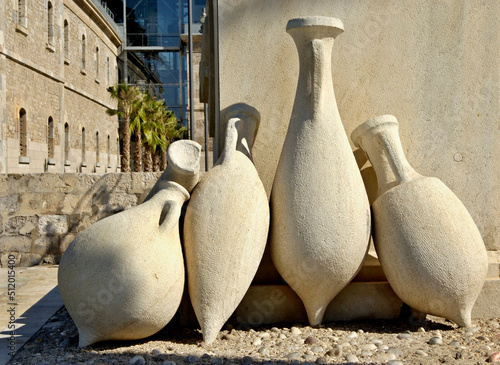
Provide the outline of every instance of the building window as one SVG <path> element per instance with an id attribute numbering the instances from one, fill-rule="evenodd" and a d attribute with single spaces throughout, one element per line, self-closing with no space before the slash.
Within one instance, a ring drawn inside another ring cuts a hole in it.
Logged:
<path id="1" fill-rule="evenodd" d="M 69 127 L 68 123 L 65 123 L 64 130 L 64 154 L 65 164 L 66 166 L 66 161 L 69 161 L 70 148 L 69 141 L 69 136 L 70 138 L 69 131 Z"/>
<path id="2" fill-rule="evenodd" d="M 111 156 L 110 149 L 111 151 L 110 144 L 110 137 L 108 134 L 107 139 L 107 161 L 108 167 L 111 167 Z"/>
<path id="3" fill-rule="evenodd" d="M 107 85 L 110 85 L 110 61 L 109 57 L 107 57 L 106 66 L 106 71 Z"/>
<path id="4" fill-rule="evenodd" d="M 54 45 L 54 20 L 53 7 L 51 2 L 49 1 L 47 6 L 48 20 L 47 24 L 48 26 L 48 44 L 50 45 Z"/>
<path id="5" fill-rule="evenodd" d="M 86 143 L 85 128 L 82 128 L 82 135 L 81 133 L 82 143 L 81 149 L 82 157 L 82 166 L 85 164 L 86 160 Z"/>
<path id="6" fill-rule="evenodd" d="M 27 0 L 18 0 L 18 24 L 24 27 L 25 28 L 27 28 Z"/>
<path id="7" fill-rule="evenodd" d="M 47 136 L 48 154 L 48 158 L 50 159 L 54 158 L 54 125 L 53 118 L 49 116 L 48 121 Z"/>
<path id="8" fill-rule="evenodd" d="M 69 24 L 67 20 L 64 20 L 64 51 L 65 63 L 68 64 L 69 62 Z"/>
<path id="9" fill-rule="evenodd" d="M 99 163 L 100 162 L 99 157 L 99 132 L 96 132 L 95 147 L 96 145 L 96 163 Z"/>
<path id="10" fill-rule="evenodd" d="M 21 109 L 19 113 L 19 138 L 20 156 L 24 156 L 23 157 L 27 156 L 28 149 L 27 148 L 27 115 L 25 109 Z"/>
<path id="11" fill-rule="evenodd" d="M 99 78 L 99 47 L 96 47 L 95 56 L 95 77 L 97 81 Z"/>
<path id="12" fill-rule="evenodd" d="M 85 70 L 86 62 L 86 40 L 85 35 L 82 35 L 81 51 L 82 53 L 81 64 L 81 68 L 83 72 Z"/>

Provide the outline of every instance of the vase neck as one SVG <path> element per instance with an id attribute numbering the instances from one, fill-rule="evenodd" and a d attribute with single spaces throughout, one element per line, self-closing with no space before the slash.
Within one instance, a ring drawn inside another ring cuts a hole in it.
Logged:
<path id="1" fill-rule="evenodd" d="M 402 147 L 398 132 L 398 124 L 396 118 L 391 115 L 384 115 L 369 120 L 354 130 L 351 137 L 355 145 L 361 148 L 367 155 L 376 173 L 378 185 L 378 189 L 377 198 L 393 187 L 402 184 L 420 176 L 411 166 L 407 160 Z"/>
<path id="2" fill-rule="evenodd" d="M 343 30 L 343 26 L 341 21 L 335 18 L 317 17 L 312 17 L 308 18 L 303 18 L 293 19 L 288 23 L 287 30 L 294 40 L 299 56 L 299 78 L 295 105 L 301 108 L 306 108 L 308 113 L 312 119 L 316 119 L 324 113 L 325 108 L 335 102 L 332 78 L 332 70 L 331 65 L 333 45 L 336 36 L 340 34 Z M 334 110 L 338 110 L 335 106 Z"/>

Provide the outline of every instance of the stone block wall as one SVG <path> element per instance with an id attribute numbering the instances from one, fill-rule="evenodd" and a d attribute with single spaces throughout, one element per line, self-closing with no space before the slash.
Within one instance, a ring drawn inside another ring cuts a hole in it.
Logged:
<path id="1" fill-rule="evenodd" d="M 0 175 L 0 258 L 2 267 L 6 266 L 8 254 L 16 255 L 16 265 L 23 266 L 58 263 L 62 254 L 78 233 L 98 220 L 129 208 L 135 206 L 143 195 L 155 184 L 161 173 L 114 173 L 102 174 L 61 173 L 57 174 L 16 174 Z"/>

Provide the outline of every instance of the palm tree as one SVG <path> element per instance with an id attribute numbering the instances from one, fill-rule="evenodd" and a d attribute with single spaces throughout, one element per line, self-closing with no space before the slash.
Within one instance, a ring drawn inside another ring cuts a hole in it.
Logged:
<path id="1" fill-rule="evenodd" d="M 124 120 L 124 124 L 122 129 L 123 133 L 123 145 L 121 165 L 121 172 L 130 172 L 130 122 L 137 110 L 141 95 L 140 90 L 136 87 L 132 87 L 127 84 L 117 84 L 119 85 L 112 86 L 107 89 L 111 96 L 111 98 L 117 101 L 117 109 L 107 109 L 106 113 L 111 116 L 116 115 Z"/>
<path id="2" fill-rule="evenodd" d="M 168 111 L 164 119 L 163 119 L 165 127 L 165 131 L 166 145 L 165 149 L 161 149 L 161 164 L 160 168 L 162 171 L 166 168 L 167 162 L 167 149 L 170 144 L 174 141 L 178 139 L 184 138 L 187 131 L 187 129 L 178 122 L 173 111 Z"/>
<path id="3" fill-rule="evenodd" d="M 156 155 L 156 151 L 163 148 L 166 148 L 166 138 L 164 137 L 165 127 L 163 120 L 167 111 L 164 100 L 157 100 L 151 98 L 145 107 L 146 113 L 145 112 L 146 119 L 142 125 L 143 129 L 145 154 L 144 171 L 149 172 L 154 171 L 155 162 L 152 158 Z"/>

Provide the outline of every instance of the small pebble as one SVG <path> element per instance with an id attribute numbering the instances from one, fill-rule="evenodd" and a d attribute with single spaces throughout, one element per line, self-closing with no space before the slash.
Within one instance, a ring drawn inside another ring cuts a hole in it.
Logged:
<path id="1" fill-rule="evenodd" d="M 224 334 L 222 337 L 223 340 L 227 340 L 232 341 L 236 340 L 236 336 L 235 336 L 231 334 Z"/>
<path id="2" fill-rule="evenodd" d="M 359 337 L 357 336 L 359 335 L 355 332 L 351 332 L 351 333 L 347 335 L 347 339 L 351 339 Z"/>
<path id="3" fill-rule="evenodd" d="M 389 349 L 389 347 L 387 345 L 383 344 L 379 345 L 377 345 L 377 349 L 380 351 L 385 351 Z"/>
<path id="4" fill-rule="evenodd" d="M 411 334 L 407 333 L 401 333 L 397 335 L 397 338 L 400 339 L 407 339 L 411 338 Z"/>
<path id="5" fill-rule="evenodd" d="M 271 335 L 267 332 L 263 332 L 265 333 L 262 333 L 260 337 L 263 339 L 269 338 L 270 336 Z"/>
<path id="6" fill-rule="evenodd" d="M 279 336 L 280 339 L 285 339 L 288 337 L 284 334 L 282 332 Z"/>
<path id="7" fill-rule="evenodd" d="M 377 346 L 375 344 L 371 343 L 367 344 L 365 344 L 361 346 L 361 350 L 376 350 L 377 348 Z"/>
<path id="8" fill-rule="evenodd" d="M 324 351 L 323 347 L 319 346 L 315 346 L 311 348 L 311 351 L 314 353 L 320 353 Z"/>
<path id="9" fill-rule="evenodd" d="M 242 361 L 242 365 L 249 365 L 253 363 L 254 362 L 253 358 L 249 356 L 244 356 L 246 357 L 243 357 Z"/>
<path id="10" fill-rule="evenodd" d="M 343 347 L 350 347 L 351 345 L 351 343 L 349 342 L 344 342 L 340 345 Z"/>
<path id="11" fill-rule="evenodd" d="M 145 365 L 146 363 L 144 357 L 137 355 L 139 356 L 134 356 L 129 362 L 129 364 L 134 365 Z"/>
<path id="12" fill-rule="evenodd" d="M 399 349 L 394 347 L 390 347 L 387 351 L 387 353 L 392 354 L 393 354 L 397 357 L 399 357 L 403 356 L 403 352 Z"/>
<path id="13" fill-rule="evenodd" d="M 301 357 L 301 354 L 298 352 L 292 352 L 294 353 L 290 353 L 284 356 L 284 358 L 291 360 L 297 359 Z"/>
<path id="14" fill-rule="evenodd" d="M 196 356 L 192 355 L 188 355 L 185 359 L 184 362 L 190 364 L 191 364 L 195 363 L 199 361 L 199 358 Z"/>
<path id="15" fill-rule="evenodd" d="M 370 342 L 376 345 L 380 345 L 383 344 L 383 341 L 379 339 L 371 339 Z"/>
<path id="16" fill-rule="evenodd" d="M 492 320 L 489 320 L 485 323 L 489 326 L 495 329 L 500 328 L 500 324 L 496 321 Z"/>
<path id="17" fill-rule="evenodd" d="M 262 344 L 262 340 L 260 338 L 256 338 L 253 342 L 253 346 L 260 346 Z"/>
<path id="18" fill-rule="evenodd" d="M 419 327 L 417 330 L 417 332 L 424 333 L 422 332 L 426 332 L 424 328 L 423 327 Z"/>
<path id="19" fill-rule="evenodd" d="M 268 356 L 270 352 L 268 348 L 266 347 L 262 347 L 257 351 L 263 356 Z"/>
<path id="20" fill-rule="evenodd" d="M 485 336 L 478 336 L 477 339 L 481 341 L 488 341 L 489 343 L 489 339 Z"/>
<path id="21" fill-rule="evenodd" d="M 450 342 L 449 345 L 450 346 L 456 347 L 460 347 L 460 342 L 456 340 L 454 340 Z"/>
<path id="22" fill-rule="evenodd" d="M 305 339 L 304 343 L 309 345 L 317 343 L 317 339 L 311 336 L 309 336 Z"/>
<path id="23" fill-rule="evenodd" d="M 361 352 L 361 356 L 367 357 L 371 357 L 372 355 L 372 353 L 371 352 L 367 350 L 364 350 Z"/>
<path id="24" fill-rule="evenodd" d="M 417 355 L 422 356 L 428 356 L 428 354 L 422 350 L 417 350 L 416 353 Z"/>
<path id="25" fill-rule="evenodd" d="M 359 359 L 355 355 L 348 353 L 345 357 L 346 361 L 355 363 L 359 362 Z"/>
<path id="26" fill-rule="evenodd" d="M 442 344 L 442 338 L 440 337 L 433 337 L 426 343 L 433 345 L 438 344 Z"/>
<path id="27" fill-rule="evenodd" d="M 163 361 L 162 365 L 176 365 L 176 363 L 172 361 L 166 360 L 164 361 Z"/>
<path id="28" fill-rule="evenodd" d="M 319 358 L 315 360 L 317 361 L 315 363 L 318 365 L 327 365 L 328 363 L 327 359 L 323 357 L 319 357 Z"/>
<path id="29" fill-rule="evenodd" d="M 272 326 L 271 331 L 276 332 L 280 332 L 280 329 L 276 328 L 278 327 L 273 327 Z"/>
<path id="30" fill-rule="evenodd" d="M 296 327 L 292 327 L 291 330 L 291 334 L 295 336 L 298 335 L 302 334 L 302 333 L 300 329 Z"/>
<path id="31" fill-rule="evenodd" d="M 391 360 L 387 362 L 387 365 L 403 365 L 403 362 L 398 360 Z"/>
<path id="32" fill-rule="evenodd" d="M 215 365 L 220 365 L 224 363 L 224 360 L 221 358 L 213 358 L 210 360 L 210 364 Z"/>
<path id="33" fill-rule="evenodd" d="M 336 356 L 334 357 L 341 356 L 343 352 L 343 350 L 342 346 L 338 345 L 335 345 L 331 350 L 327 351 L 326 355 L 331 356 Z"/>
<path id="34" fill-rule="evenodd" d="M 472 328 L 468 328 L 466 332 L 466 334 L 473 334 L 481 330 L 481 328 L 479 327 L 470 327 Z"/>
<path id="35" fill-rule="evenodd" d="M 59 347 L 67 347 L 70 343 L 70 339 L 67 338 L 62 341 L 61 342 L 59 345 Z"/>
<path id="36" fill-rule="evenodd" d="M 378 361 L 383 362 L 391 361 L 396 359 L 396 356 L 394 354 L 390 353 L 382 353 L 377 357 Z"/>
<path id="37" fill-rule="evenodd" d="M 310 354 L 305 354 L 301 357 L 303 357 L 305 361 L 314 362 L 315 360 L 315 356 Z"/>
<path id="38" fill-rule="evenodd" d="M 162 352 L 158 349 L 153 349 L 151 353 L 152 353 L 153 356 L 158 356 L 162 354 Z"/>
<path id="39" fill-rule="evenodd" d="M 500 352 L 496 352 L 492 354 L 491 355 L 487 360 L 487 362 L 493 363 L 496 362 L 500 362 Z"/>

